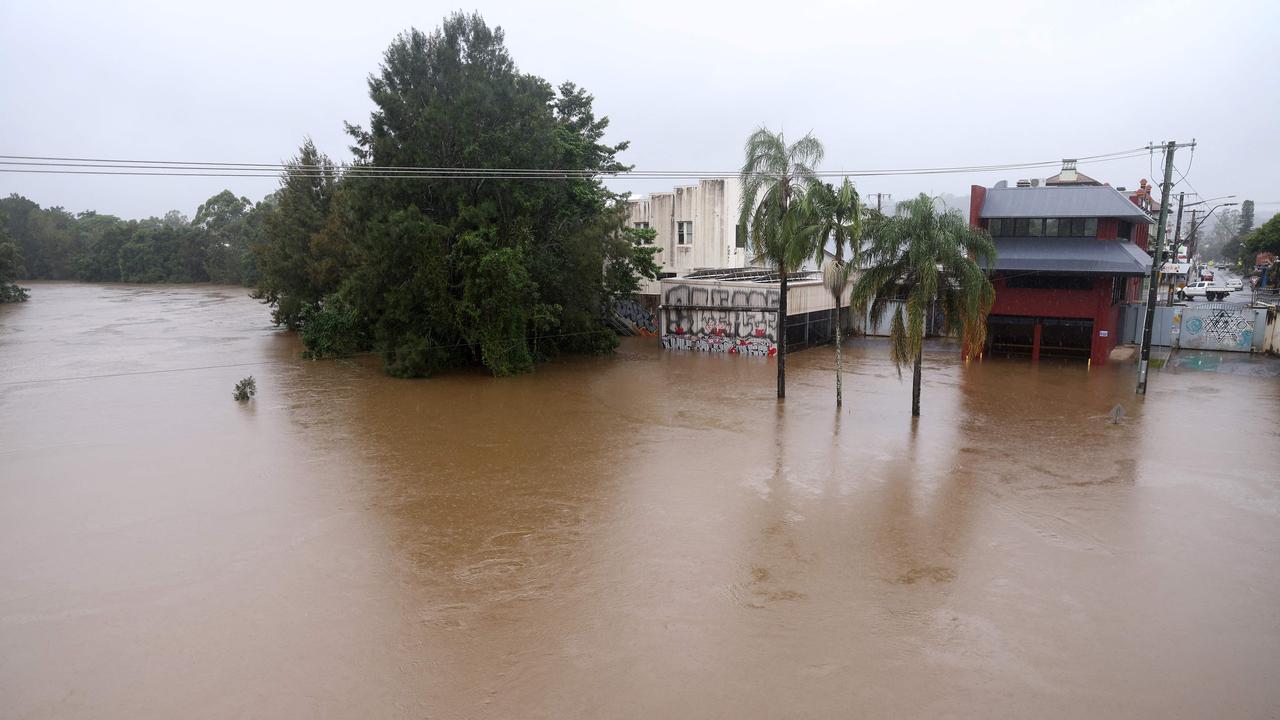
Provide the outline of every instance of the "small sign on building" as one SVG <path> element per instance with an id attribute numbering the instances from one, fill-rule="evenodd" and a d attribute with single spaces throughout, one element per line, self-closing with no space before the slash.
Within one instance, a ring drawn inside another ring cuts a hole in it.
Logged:
<path id="1" fill-rule="evenodd" d="M 1099 333 L 1099 337 L 1109 337 L 1109 331 L 1105 330 L 1100 330 Z"/>

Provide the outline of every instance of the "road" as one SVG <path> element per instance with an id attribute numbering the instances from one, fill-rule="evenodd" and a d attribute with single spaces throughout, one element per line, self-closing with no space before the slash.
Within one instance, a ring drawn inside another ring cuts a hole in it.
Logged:
<path id="1" fill-rule="evenodd" d="M 1242 279 L 1243 289 L 1231 292 L 1223 301 L 1237 303 L 1251 303 L 1253 299 L 1253 293 L 1249 282 L 1238 274 L 1232 271 L 1220 267 L 1210 268 L 1215 274 L 1214 280 L 1219 284 L 1225 285 L 1228 279 Z M 1189 303 L 1202 303 L 1206 301 L 1202 298 L 1196 298 L 1185 301 Z"/>

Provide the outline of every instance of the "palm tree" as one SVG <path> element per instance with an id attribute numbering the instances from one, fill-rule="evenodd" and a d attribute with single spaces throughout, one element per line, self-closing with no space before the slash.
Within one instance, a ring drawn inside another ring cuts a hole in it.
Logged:
<path id="1" fill-rule="evenodd" d="M 946 333 L 960 331 L 966 356 L 979 352 L 985 341 L 987 316 L 995 296 L 985 268 L 994 267 L 995 247 L 986 231 L 969 227 L 957 211 L 936 212 L 932 198 L 922 193 L 917 198 L 899 203 L 894 216 L 875 218 L 869 230 L 873 240 L 868 252 L 868 267 L 854 285 L 851 298 L 856 307 L 870 307 L 873 321 L 879 323 L 892 305 L 891 355 L 900 375 L 903 366 L 913 361 L 912 416 L 919 416 L 922 352 L 926 312 L 936 303 L 943 311 Z"/>
<path id="2" fill-rule="evenodd" d="M 814 260 L 822 266 L 824 286 L 833 294 L 835 313 L 836 379 L 836 407 L 842 406 L 842 333 L 841 314 L 843 310 L 843 296 L 853 268 L 859 264 L 861 252 L 863 210 L 858 192 L 847 177 L 837 189 L 827 182 L 815 184 L 805 196 L 805 208 L 809 221 L 815 247 Z M 833 243 L 834 258 L 824 264 L 827 240 Z M 846 251 L 850 254 L 849 262 L 844 259 Z"/>
<path id="3" fill-rule="evenodd" d="M 788 276 L 800 269 L 813 252 L 811 244 L 812 234 L 808 232 L 801 216 L 801 199 L 810 187 L 817 182 L 814 167 L 823 158 L 823 146 L 810 133 L 788 146 L 782 133 L 774 133 L 762 126 L 750 136 L 745 145 L 745 161 L 740 175 L 743 187 L 739 223 L 746 227 L 756 262 L 765 262 L 778 270 L 780 289 L 777 348 L 777 398 L 785 399 L 785 371 Z"/>

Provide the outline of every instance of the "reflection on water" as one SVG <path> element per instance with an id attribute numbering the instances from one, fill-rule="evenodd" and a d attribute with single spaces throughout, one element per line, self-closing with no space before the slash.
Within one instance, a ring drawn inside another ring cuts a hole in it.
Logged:
<path id="1" fill-rule="evenodd" d="M 389 379 L 371 361 L 301 362 L 295 337 L 270 328 L 266 311 L 236 288 L 37 285 L 31 303 L 0 308 L 0 697 L 12 717 L 335 716 L 454 717 L 1104 716 L 1271 712 L 1279 699 L 1272 676 L 1280 641 L 1275 427 L 1280 415 L 1280 382 L 1219 374 L 1156 374 L 1145 402 L 1134 398 L 1131 369 L 993 361 L 965 366 L 946 348 L 926 354 L 923 418 L 912 424 L 909 391 L 875 341 L 852 342 L 846 353 L 846 408 L 835 410 L 829 348 L 792 355 L 786 405 L 775 403 L 769 360 L 663 352 L 651 341 L 627 341 L 612 358 L 570 358 L 514 379 L 467 372 L 420 382 Z M 230 401 L 234 381 L 253 373 L 260 393 L 248 406 Z M 1128 419 L 1111 426 L 1106 413 L 1122 402 Z M 45 383 L 40 378 L 119 376 Z"/>

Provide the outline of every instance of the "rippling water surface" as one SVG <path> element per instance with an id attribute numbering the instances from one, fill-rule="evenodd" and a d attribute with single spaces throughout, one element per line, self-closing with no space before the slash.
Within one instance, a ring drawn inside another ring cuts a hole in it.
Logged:
<path id="1" fill-rule="evenodd" d="M 271 328 L 268 312 L 237 287 L 34 284 L 30 303 L 0 307 L 0 718 L 330 717 L 1274 717 L 1280 699 L 1280 380 L 1199 372 L 1155 373 L 1146 401 L 1134 399 L 1132 368 L 989 361 L 965 366 L 945 347 L 926 354 L 922 419 L 911 423 L 909 375 L 901 382 L 880 343 L 857 341 L 846 350 L 846 408 L 835 411 L 830 347 L 791 355 L 785 407 L 772 398 L 774 364 L 763 359 L 662 352 L 653 341 L 628 340 L 612 358 L 568 358 L 521 377 L 498 380 L 472 371 L 415 382 L 384 377 L 374 360 L 302 362 L 295 336 Z M 232 385 L 252 373 L 260 394 L 247 405 L 231 401 Z M 1118 402 L 1128 411 L 1118 426 L 1105 417 Z"/>

